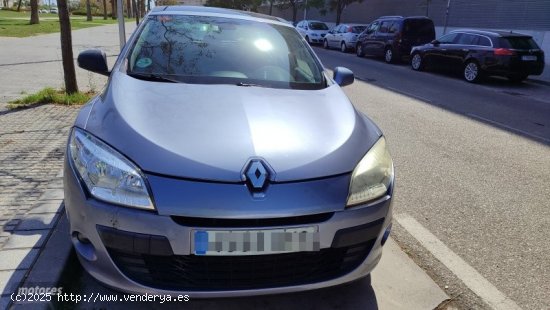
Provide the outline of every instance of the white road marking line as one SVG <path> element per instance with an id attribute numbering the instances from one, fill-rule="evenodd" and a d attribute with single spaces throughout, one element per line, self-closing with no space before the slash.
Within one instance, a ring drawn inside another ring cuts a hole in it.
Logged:
<path id="1" fill-rule="evenodd" d="M 490 123 L 494 125 L 508 129 L 517 133 L 519 133 L 530 137 L 550 143 L 550 140 L 546 138 L 536 135 L 530 133 L 519 129 L 514 128 L 499 122 L 491 120 L 475 114 L 467 113 L 466 115 L 479 120 Z"/>
<path id="2" fill-rule="evenodd" d="M 403 227 L 427 250 L 437 259 L 442 263 L 466 285 L 471 290 L 493 309 L 521 309 L 516 303 L 501 292 L 478 272 L 450 249 L 445 244 L 408 214 L 393 214 L 396 221 Z"/>

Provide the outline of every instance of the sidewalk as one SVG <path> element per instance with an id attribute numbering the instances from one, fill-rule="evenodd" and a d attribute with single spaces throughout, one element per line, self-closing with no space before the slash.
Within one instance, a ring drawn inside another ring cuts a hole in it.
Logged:
<path id="1" fill-rule="evenodd" d="M 68 132 L 79 108 L 61 106 L 45 105 L 14 111 L 7 111 L 5 101 L 21 96 L 21 91 L 33 92 L 47 86 L 60 87 L 63 81 L 60 57 L 59 34 L 49 34 L 35 37 L 19 39 L 9 38 L 0 38 L 2 49 L 0 56 L 0 134 L 0 237 L 0 309 L 6 309 L 11 303 L 10 294 L 16 291 L 20 285 L 32 279 L 32 283 L 50 286 L 60 276 L 49 275 L 41 279 L 35 274 L 46 274 L 47 268 L 56 268 L 43 254 L 51 252 L 68 257 L 68 251 L 59 249 L 68 249 L 68 230 L 62 207 L 63 196 L 61 175 L 62 163 Z M 322 291 L 302 296 L 318 296 L 319 307 L 344 308 L 359 308 L 372 305 L 381 309 L 432 309 L 448 297 L 394 242 L 389 241 L 380 265 L 372 275 L 372 283 L 363 283 L 350 292 L 345 287 L 335 290 L 340 297 L 330 295 L 322 296 Z M 79 30 L 72 33 L 75 57 L 83 50 L 90 48 L 100 48 L 106 51 L 111 66 L 118 52 L 118 34 L 116 24 Z M 81 89 L 102 88 L 106 80 L 103 76 L 77 69 L 78 82 Z M 294 304 L 295 300 L 287 295 L 280 301 L 272 301 L 271 308 Z M 259 298 L 242 300 L 236 304 L 236 310 L 253 299 L 259 308 L 269 299 Z M 87 277 L 85 284 L 93 289 L 106 290 Z M 127 23 L 127 33 L 131 32 L 136 24 Z M 205 303 L 217 308 L 215 301 Z M 64 242 L 65 247 L 55 247 L 60 242 Z M 351 295 L 358 300 L 346 300 Z M 366 288 L 371 293 L 363 293 Z M 223 306 L 226 301 L 217 304 Z"/>

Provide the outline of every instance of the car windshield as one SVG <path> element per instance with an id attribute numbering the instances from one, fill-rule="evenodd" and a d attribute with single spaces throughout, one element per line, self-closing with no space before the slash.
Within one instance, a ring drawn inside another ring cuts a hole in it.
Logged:
<path id="1" fill-rule="evenodd" d="M 521 49 L 537 49 L 539 48 L 535 41 L 530 37 L 503 37 L 501 38 L 500 39 L 500 46 L 504 48 Z"/>
<path id="2" fill-rule="evenodd" d="M 186 83 L 209 84 L 232 84 L 242 86 L 255 86 L 298 89 L 320 89 L 326 86 L 321 66 L 295 29 L 285 26 L 246 20 L 226 18 L 184 15 L 152 15 L 148 19 L 129 53 L 127 73 L 131 76 L 159 81 L 177 81 Z"/>
<path id="3" fill-rule="evenodd" d="M 312 30 L 328 30 L 328 26 L 324 23 L 320 22 L 310 22 L 309 24 L 309 28 Z"/>
<path id="4" fill-rule="evenodd" d="M 352 28 L 352 32 L 355 33 L 359 33 L 363 32 L 366 28 L 366 26 L 353 26 Z"/>

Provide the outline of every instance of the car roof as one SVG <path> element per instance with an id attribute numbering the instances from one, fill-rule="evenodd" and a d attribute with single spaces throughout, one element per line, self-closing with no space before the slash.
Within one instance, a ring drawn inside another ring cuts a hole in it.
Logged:
<path id="1" fill-rule="evenodd" d="M 273 23 L 273 22 L 287 25 L 286 23 L 282 22 L 276 17 L 259 13 L 231 9 L 219 8 L 215 7 L 193 6 L 157 6 L 151 10 L 151 14 L 155 15 L 162 14 L 176 14 L 180 13 L 189 14 L 195 14 L 199 15 L 203 14 L 212 15 L 222 15 L 233 18 L 247 18 L 251 17 L 258 20 L 265 22 Z"/>
<path id="2" fill-rule="evenodd" d="M 406 17 L 402 16 L 382 16 L 378 18 L 377 19 L 377 20 L 394 19 L 404 20 L 413 19 L 430 19 L 429 17 L 423 16 L 410 16 Z"/>
<path id="3" fill-rule="evenodd" d="M 460 32 L 464 33 L 477 34 L 489 36 L 494 37 L 524 37 L 531 38 L 531 36 L 529 35 L 524 34 L 510 31 L 490 31 L 486 30 L 466 29 L 459 29 L 451 31 L 451 33 Z"/>

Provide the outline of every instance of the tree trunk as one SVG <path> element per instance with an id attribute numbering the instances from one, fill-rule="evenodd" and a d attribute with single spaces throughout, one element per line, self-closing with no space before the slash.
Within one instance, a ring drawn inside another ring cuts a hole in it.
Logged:
<path id="1" fill-rule="evenodd" d="M 117 15 L 116 12 L 116 0 L 111 0 L 111 10 L 112 8 L 111 13 L 112 19 L 116 19 L 117 18 L 116 15 Z"/>
<path id="2" fill-rule="evenodd" d="M 273 4 L 275 3 L 272 3 L 276 0 L 270 0 L 270 2 L 269 15 L 272 15 L 273 8 Z"/>
<path id="3" fill-rule="evenodd" d="M 293 23 L 296 23 L 297 21 L 297 6 L 295 3 L 292 8 L 293 12 Z"/>
<path id="4" fill-rule="evenodd" d="M 106 20 L 108 19 L 107 7 L 107 3 L 106 0 L 103 0 L 103 19 Z"/>
<path id="5" fill-rule="evenodd" d="M 19 0 L 17 8 L 17 12 L 20 12 L 21 4 L 22 4 L 22 0 Z"/>
<path id="6" fill-rule="evenodd" d="M 136 13 L 135 14 L 135 10 L 132 5 L 131 0 L 127 0 L 126 8 L 127 12 L 127 16 L 128 18 L 132 18 Z"/>
<path id="7" fill-rule="evenodd" d="M 151 9 L 151 0 L 147 0 L 147 11 L 150 11 Z"/>
<path id="8" fill-rule="evenodd" d="M 337 6 L 336 17 L 336 25 L 339 25 L 340 23 L 342 13 L 345 6 L 344 5 L 339 3 Z"/>
<path id="9" fill-rule="evenodd" d="M 39 24 L 38 7 L 38 0 L 32 0 L 30 1 L 31 7 L 31 11 L 30 24 Z"/>
<path id="10" fill-rule="evenodd" d="M 66 93 L 70 94 L 78 92 L 78 88 L 76 78 L 75 68 L 73 58 L 71 27 L 69 16 L 69 12 L 67 6 L 67 0 L 57 0 L 59 15 L 61 46 L 63 69 L 64 72 L 65 88 Z"/>
<path id="11" fill-rule="evenodd" d="M 140 24 L 139 23 L 139 18 L 140 20 L 139 15 L 137 9 L 137 5 L 136 0 L 131 0 L 133 9 L 135 13 L 136 25 Z"/>
<path id="12" fill-rule="evenodd" d="M 139 0 L 139 12 L 142 19 L 145 15 L 145 0 Z"/>
<path id="13" fill-rule="evenodd" d="M 89 21 L 92 21 L 91 6 L 90 0 L 86 0 L 86 11 L 87 19 L 85 20 Z"/>

